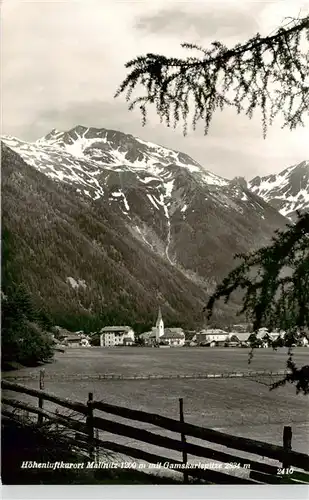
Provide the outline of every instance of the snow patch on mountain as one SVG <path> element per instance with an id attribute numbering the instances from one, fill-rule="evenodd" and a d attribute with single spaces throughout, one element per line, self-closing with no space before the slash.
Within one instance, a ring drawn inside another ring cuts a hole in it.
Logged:
<path id="1" fill-rule="evenodd" d="M 65 148 L 67 152 L 78 158 L 85 158 L 84 150 L 90 146 L 95 143 L 98 143 L 98 139 L 94 138 L 90 139 L 89 138 L 85 138 L 86 130 L 83 135 L 79 135 L 76 130 L 75 133 L 76 139 L 70 144 L 65 144 Z M 104 138 L 103 138 L 99 140 L 104 143 Z"/>
<path id="2" fill-rule="evenodd" d="M 155 210 L 160 210 L 160 209 L 156 204 L 154 200 L 152 195 L 148 193 L 146 195 L 150 201 L 152 205 L 157 209 Z"/>
<path id="3" fill-rule="evenodd" d="M 292 165 L 276 175 L 270 175 L 262 177 L 257 176 L 249 182 L 249 188 L 256 194 L 272 205 L 274 208 L 278 209 L 281 214 L 293 220 L 295 219 L 297 211 L 309 210 L 309 161 L 304 161 L 296 165 Z"/>
<path id="4" fill-rule="evenodd" d="M 102 169 L 98 169 L 98 164 L 90 160 L 82 161 L 78 160 L 77 157 L 60 148 L 58 148 L 45 142 L 38 141 L 34 143 L 28 143 L 15 138 L 5 136 L 1 139 L 6 145 L 19 154 L 26 163 L 36 168 L 46 175 L 54 180 L 70 184 L 81 185 L 90 193 L 89 196 L 95 199 L 97 199 L 104 195 L 104 189 L 97 179 L 97 176 L 102 173 Z"/>
<path id="5" fill-rule="evenodd" d="M 188 207 L 186 203 L 181 209 L 181 211 L 182 213 L 186 211 Z"/>
<path id="6" fill-rule="evenodd" d="M 140 182 L 147 184 L 148 183 L 154 180 L 156 181 L 160 181 L 160 177 L 155 177 L 151 176 L 153 177 L 145 177 L 144 179 L 140 178 L 139 177 Z"/>
<path id="7" fill-rule="evenodd" d="M 166 183 L 165 182 L 165 187 L 166 197 L 170 197 L 171 196 L 175 180 L 173 179 L 171 180 Z"/>
<path id="8" fill-rule="evenodd" d="M 118 198 L 122 199 L 124 209 L 122 209 L 120 208 L 122 212 L 126 215 L 130 212 L 130 207 L 126 196 L 123 191 L 124 190 L 119 189 L 119 191 L 113 192 L 112 191 L 110 200 L 113 200 L 113 198 Z"/>

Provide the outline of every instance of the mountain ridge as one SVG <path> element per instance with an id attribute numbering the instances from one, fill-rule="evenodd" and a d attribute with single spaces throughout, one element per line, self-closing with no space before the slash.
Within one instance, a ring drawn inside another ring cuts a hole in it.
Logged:
<path id="1" fill-rule="evenodd" d="M 94 260 L 102 276 L 109 276 L 108 267 L 117 269 L 117 279 L 110 277 L 105 284 L 112 298 L 106 308 L 117 316 L 117 303 L 121 312 L 119 320 L 128 322 L 132 310 L 136 322 L 140 316 L 147 324 L 160 303 L 170 321 L 192 323 L 205 320 L 199 312 L 216 285 L 236 264 L 232 255 L 250 251 L 268 243 L 275 230 L 285 228 L 287 221 L 278 211 L 247 187 L 241 179 L 227 180 L 208 171 L 188 155 L 119 132 L 78 126 L 66 132 L 55 130 L 32 144 L 9 137 L 3 139 L 5 180 L 4 188 L 5 226 L 12 230 L 21 245 L 28 246 L 34 254 L 40 250 L 38 237 L 28 238 L 24 229 L 16 220 L 26 217 L 30 233 L 43 235 L 44 247 L 52 247 L 57 258 L 59 272 L 52 266 L 54 278 L 50 276 L 49 252 L 45 249 L 36 272 L 47 276 L 53 284 L 56 279 L 69 306 L 65 307 L 68 316 L 84 310 L 73 301 L 76 293 L 95 298 L 97 315 L 101 285 L 96 285 L 96 276 L 89 268 L 78 276 L 77 268 L 83 268 L 83 237 L 89 254 L 101 253 Z M 44 231 L 48 217 L 46 207 L 57 216 L 54 224 L 61 236 L 59 243 L 63 258 L 62 264 L 55 242 L 59 237 L 52 232 L 50 246 Z M 35 279 L 28 276 L 32 284 L 32 293 L 46 297 L 42 280 L 34 285 Z M 218 313 L 221 319 L 235 313 L 236 302 L 226 308 L 220 306 Z M 72 292 L 72 283 L 87 283 L 87 272 L 93 286 L 85 290 L 81 284 Z M 33 260 L 24 253 L 25 266 L 33 266 Z M 137 290 L 143 290 L 144 306 L 139 303 Z M 44 188 L 40 199 L 40 186 L 35 179 L 36 171 Z M 45 216 L 45 222 L 39 221 L 36 205 Z M 53 295 L 54 310 L 63 307 Z M 34 198 L 29 206 L 25 192 Z M 112 283 L 120 279 L 122 286 L 118 288 Z M 68 211 L 75 216 L 68 222 Z M 19 201 L 14 209 L 14 198 Z M 65 201 L 67 195 L 69 200 L 68 207 Z M 26 179 L 19 178 L 24 172 Z M 134 266 L 131 258 L 135 254 Z M 107 235 L 104 243 L 103 233 Z"/>
<path id="2" fill-rule="evenodd" d="M 294 221 L 296 218 L 297 211 L 309 211 L 309 161 L 307 160 L 295 165 L 289 166 L 277 174 L 272 174 L 264 176 L 256 176 L 248 183 L 248 187 L 256 194 L 261 197 L 279 211 L 283 215 Z"/>
<path id="3" fill-rule="evenodd" d="M 86 197 L 76 195 L 70 186 L 56 184 L 41 173 L 21 161 L 19 156 L 4 147 L 2 151 L 3 169 L 3 231 L 8 231 L 11 236 L 10 259 L 6 264 L 9 269 L 8 273 L 26 286 L 38 304 L 46 308 L 56 322 L 73 329 L 85 328 L 89 324 L 93 328 L 102 323 L 114 320 L 124 322 L 131 316 L 131 322 L 139 324 L 139 314 L 145 324 L 156 314 L 158 303 L 162 303 L 167 317 L 176 324 L 181 320 L 179 312 L 182 308 L 189 317 L 188 324 L 192 323 L 192 315 L 197 322 L 207 295 L 204 289 L 187 278 L 179 271 L 131 237 L 127 227 L 114 211 L 105 206 L 103 211 Z M 78 285 L 72 286 L 73 279 Z"/>

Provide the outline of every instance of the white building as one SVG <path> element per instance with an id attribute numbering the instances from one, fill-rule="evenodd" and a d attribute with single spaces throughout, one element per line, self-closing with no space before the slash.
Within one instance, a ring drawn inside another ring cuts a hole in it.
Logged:
<path id="1" fill-rule="evenodd" d="M 145 345 L 167 345 L 176 347 L 182 347 L 185 343 L 185 335 L 182 328 L 165 328 L 161 310 L 160 306 L 159 308 L 158 315 L 155 328 L 154 326 L 150 332 L 145 332 L 139 336 L 144 340 Z"/>
<path id="2" fill-rule="evenodd" d="M 204 329 L 200 331 L 200 332 L 196 334 L 196 341 L 198 344 L 203 343 L 221 342 L 225 342 L 228 341 L 229 336 L 228 332 L 225 331 L 221 329 Z"/>
<path id="3" fill-rule="evenodd" d="M 156 337 L 156 341 L 158 342 L 160 341 L 160 337 L 163 337 L 164 335 L 164 324 L 162 316 L 161 308 L 159 306 L 159 310 L 155 328 Z"/>
<path id="4" fill-rule="evenodd" d="M 185 335 L 182 329 L 183 328 L 166 328 L 164 334 L 161 338 L 161 342 L 162 341 L 168 345 L 176 347 L 182 347 L 185 343 Z"/>
<path id="5" fill-rule="evenodd" d="M 73 333 L 69 333 L 71 334 L 66 335 L 63 342 L 65 343 L 63 344 L 69 347 L 80 347 L 81 345 L 81 336 L 77 334 Z"/>
<path id="6" fill-rule="evenodd" d="M 134 331 L 131 327 L 127 326 L 107 326 L 102 328 L 100 332 L 100 347 L 110 347 L 122 345 L 122 346 L 133 345 L 135 341 L 135 336 Z"/>
<path id="7" fill-rule="evenodd" d="M 90 340 L 88 338 L 84 337 L 82 337 L 80 343 L 81 347 L 91 347 Z"/>

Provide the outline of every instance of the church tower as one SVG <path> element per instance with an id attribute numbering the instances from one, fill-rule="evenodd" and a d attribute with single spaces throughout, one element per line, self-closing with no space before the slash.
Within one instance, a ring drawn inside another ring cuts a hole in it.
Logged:
<path id="1" fill-rule="evenodd" d="M 161 311 L 161 308 L 159 307 L 158 315 L 156 323 L 156 340 L 158 341 L 164 334 L 164 324 Z"/>

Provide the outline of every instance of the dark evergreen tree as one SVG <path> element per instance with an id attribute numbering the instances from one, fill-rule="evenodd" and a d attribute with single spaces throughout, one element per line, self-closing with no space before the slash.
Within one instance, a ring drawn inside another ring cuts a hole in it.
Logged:
<path id="1" fill-rule="evenodd" d="M 286 231 L 278 231 L 271 244 L 247 255 L 236 255 L 242 261 L 222 282 L 210 298 L 206 308 L 210 317 L 217 301 L 223 298 L 227 303 L 232 293 L 240 289 L 243 295 L 243 307 L 239 314 L 246 314 L 249 321 L 253 322 L 253 329 L 255 333 L 262 327 L 266 327 L 269 331 L 282 330 L 286 332 L 285 345 L 289 347 L 289 354 L 287 365 L 290 373 L 282 380 L 273 387 L 289 382 L 296 384 L 297 390 L 309 394 L 309 365 L 298 369 L 293 360 L 292 347 L 297 344 L 298 337 L 305 336 L 309 341 L 309 213 L 298 214 L 298 220 L 294 225 L 289 224 Z M 254 348 L 258 343 L 253 339 L 251 344 Z"/>
<path id="2" fill-rule="evenodd" d="M 30 296 L 25 286 L 15 284 L 18 280 L 18 270 L 11 265 L 10 253 L 14 253 L 13 238 L 8 230 L 3 230 L 2 235 L 2 281 L 1 304 L 1 349 L 2 365 L 3 369 L 9 368 L 13 362 L 28 365 L 33 365 L 47 360 L 53 356 L 53 342 L 48 332 L 51 326 L 51 321 L 43 309 L 39 310 L 34 306 Z"/>
<path id="3" fill-rule="evenodd" d="M 22 286 L 15 289 L 11 286 L 7 292 L 2 298 L 2 318 L 1 347 L 3 367 L 6 368 L 10 363 L 15 362 L 26 365 L 33 365 L 38 362 L 45 361 L 52 357 L 53 353 L 53 343 L 50 336 L 42 327 L 39 320 L 37 323 L 39 314 L 35 310 L 28 294 Z"/>

